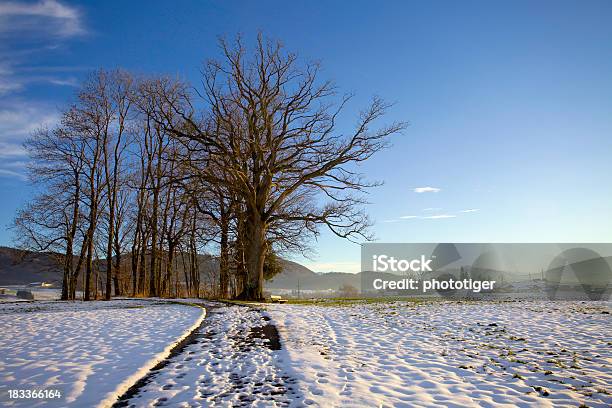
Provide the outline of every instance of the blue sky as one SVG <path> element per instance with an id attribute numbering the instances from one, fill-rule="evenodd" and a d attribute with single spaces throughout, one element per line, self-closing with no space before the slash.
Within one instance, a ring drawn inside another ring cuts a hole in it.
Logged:
<path id="1" fill-rule="evenodd" d="M 407 132 L 393 139 L 393 146 L 361 167 L 372 179 L 386 182 L 370 193 L 368 211 L 376 222 L 373 231 L 381 242 L 612 242 L 612 23 L 612 1 L 505 1 L 289 2 L 283 1 L 79 2 L 40 2 L 0 1 L 0 224 L 5 227 L 33 191 L 23 177 L 27 160 L 19 144 L 40 123 L 51 125 L 58 120 L 57 108 L 66 105 L 80 79 L 97 67 L 122 67 L 141 73 L 170 73 L 197 83 L 202 60 L 217 56 L 216 37 L 240 33 L 252 40 L 259 29 L 279 40 L 306 60 L 321 60 L 324 78 L 334 80 L 341 89 L 358 94 L 346 111 L 342 125 L 348 130 L 357 113 L 374 93 L 396 103 L 387 119 L 410 121 Z M 357 271 L 359 264 L 359 247 L 324 233 L 314 247 L 318 252 L 312 260 L 296 258 L 317 271 Z M 11 233 L 0 229 L 0 245 L 11 245 Z"/>

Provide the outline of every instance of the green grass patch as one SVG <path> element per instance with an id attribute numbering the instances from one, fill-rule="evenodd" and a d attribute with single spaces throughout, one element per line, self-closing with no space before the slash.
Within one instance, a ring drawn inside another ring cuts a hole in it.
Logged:
<path id="1" fill-rule="evenodd" d="M 365 304 L 387 304 L 401 302 L 413 304 L 418 304 L 436 301 L 433 299 L 393 296 L 395 297 L 366 297 L 344 298 L 331 298 L 309 299 L 288 299 L 288 304 L 299 305 L 335 306 L 349 306 Z"/>

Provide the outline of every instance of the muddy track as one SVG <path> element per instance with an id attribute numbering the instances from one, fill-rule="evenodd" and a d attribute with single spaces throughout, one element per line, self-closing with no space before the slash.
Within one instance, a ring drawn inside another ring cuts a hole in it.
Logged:
<path id="1" fill-rule="evenodd" d="M 231 344 L 229 354 L 220 349 L 219 340 L 225 334 L 218 329 L 218 322 L 223 320 L 228 308 L 239 306 L 247 308 L 261 315 L 263 310 L 253 306 L 232 304 L 223 302 L 216 305 L 206 304 L 206 316 L 202 323 L 180 342 L 173 347 L 169 356 L 154 367 L 119 398 L 113 407 L 132 407 L 149 388 L 154 388 L 168 376 L 167 370 L 162 370 L 170 364 L 181 362 L 190 370 L 197 370 L 202 357 L 199 350 L 206 350 L 209 354 L 210 363 L 215 367 L 222 367 L 229 361 L 234 361 L 241 365 L 253 351 L 264 347 L 274 351 L 282 349 L 278 331 L 267 316 L 260 316 L 266 324 L 250 327 L 247 331 L 228 337 Z M 232 396 L 238 396 L 238 400 L 231 401 L 231 407 L 247 407 L 257 400 L 273 401 L 278 405 L 287 406 L 296 395 L 297 389 L 296 380 L 284 374 L 280 369 L 268 376 L 244 376 L 232 370 L 225 372 L 229 382 L 223 390 L 213 387 L 213 378 L 203 378 L 196 384 L 191 384 L 197 402 L 203 403 L 205 400 L 216 405 L 225 405 Z M 166 398 L 159 398 L 154 405 L 166 405 Z M 191 360 L 194 364 L 183 363 Z M 218 375 L 224 375 L 220 371 Z"/>

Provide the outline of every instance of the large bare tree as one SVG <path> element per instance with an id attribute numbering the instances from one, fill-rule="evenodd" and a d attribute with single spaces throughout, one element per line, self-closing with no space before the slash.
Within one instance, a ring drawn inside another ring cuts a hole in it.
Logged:
<path id="1" fill-rule="evenodd" d="M 253 53 L 249 53 L 240 38 L 231 44 L 220 40 L 223 59 L 206 62 L 203 72 L 203 90 L 199 95 L 204 99 L 196 102 L 186 87 L 160 88 L 164 103 L 157 116 L 158 123 L 183 142 L 194 152 L 205 152 L 206 165 L 192 171 L 212 185 L 221 185 L 234 193 L 244 204 L 244 238 L 247 278 L 239 298 L 262 299 L 264 264 L 269 245 L 268 234 L 275 223 L 295 223 L 315 234 L 319 225 L 325 225 L 337 236 L 351 239 L 370 238 L 367 231 L 369 220 L 362 208 L 363 200 L 359 193 L 376 184 L 366 181 L 354 165 L 364 161 L 388 145 L 388 137 L 403 130 L 406 124 L 401 122 L 374 128 L 375 122 L 383 116 L 389 105 L 377 97 L 360 115 L 353 131 L 348 134 L 337 129 L 337 118 L 351 97 L 343 95 L 334 103 L 338 95 L 332 83 L 318 80 L 319 65 L 313 63 L 300 65 L 295 54 L 285 52 L 281 44 L 268 41 L 260 35 Z"/>

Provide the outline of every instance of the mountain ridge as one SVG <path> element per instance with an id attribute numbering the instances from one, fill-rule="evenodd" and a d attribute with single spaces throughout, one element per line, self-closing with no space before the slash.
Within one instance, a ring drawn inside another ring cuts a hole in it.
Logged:
<path id="1" fill-rule="evenodd" d="M 53 283 L 57 286 L 61 285 L 62 273 L 62 266 L 55 257 L 57 254 L 50 252 L 36 252 L 4 246 L 0 246 L 0 285 L 26 285 L 33 282 L 48 282 Z M 359 278 L 357 274 L 339 272 L 317 273 L 294 261 L 281 258 L 279 260 L 282 267 L 282 272 L 264 283 L 265 289 L 296 289 L 299 281 L 300 288 L 306 290 L 316 290 L 337 289 L 345 283 L 358 287 L 359 283 Z M 218 273 L 218 261 L 215 257 L 208 254 L 199 254 L 201 267 L 200 274 Z M 101 273 L 104 273 L 105 262 L 101 262 Z"/>

